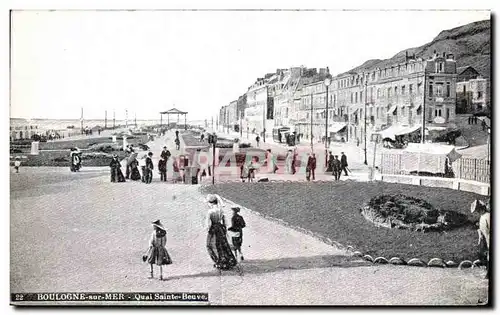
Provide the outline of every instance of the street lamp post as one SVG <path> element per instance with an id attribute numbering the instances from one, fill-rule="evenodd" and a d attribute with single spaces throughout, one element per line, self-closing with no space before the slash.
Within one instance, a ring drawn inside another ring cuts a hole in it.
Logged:
<path id="1" fill-rule="evenodd" d="M 328 91 L 329 93 L 329 87 L 331 83 L 331 82 L 330 78 L 326 78 L 324 81 L 324 83 L 326 87 L 326 101 L 325 120 L 325 166 L 327 166 L 328 160 L 328 138 L 329 140 L 328 133 L 328 100 L 329 96 Z"/>
<path id="2" fill-rule="evenodd" d="M 367 114 L 367 80 L 365 80 L 365 91 L 364 118 L 364 164 L 367 165 L 368 165 L 367 160 L 367 122 L 366 118 Z"/>
<path id="3" fill-rule="evenodd" d="M 313 152 L 313 94 L 311 94 L 311 109 L 310 128 L 311 148 L 311 152 Z"/>

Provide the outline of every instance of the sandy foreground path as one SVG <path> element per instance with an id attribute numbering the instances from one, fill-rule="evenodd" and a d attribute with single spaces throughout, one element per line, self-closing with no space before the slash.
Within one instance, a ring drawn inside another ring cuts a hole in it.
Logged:
<path id="1" fill-rule="evenodd" d="M 385 266 L 372 266 L 316 239 L 243 210 L 242 214 L 247 222 L 244 237 L 245 260 L 234 270 L 221 272 L 215 269 L 206 251 L 204 221 L 207 208 L 197 186 L 176 185 L 160 182 L 157 173 L 151 185 L 138 182 L 110 183 L 107 168 L 85 168 L 79 173 L 71 173 L 65 168 L 23 168 L 19 174 L 11 174 L 11 293 L 24 292 L 100 291 L 209 292 L 210 304 L 249 304 L 254 305 L 277 304 L 329 304 L 356 305 L 367 304 L 388 305 L 415 304 L 438 305 L 474 305 L 487 299 L 487 282 L 481 279 L 485 272 L 475 270 L 439 269 Z M 148 279 L 150 267 L 142 262 L 141 257 L 147 248 L 151 230 L 150 222 L 159 218 L 167 228 L 167 247 L 174 263 L 163 270 L 168 281 L 159 281 L 155 270 L 155 279 Z"/>

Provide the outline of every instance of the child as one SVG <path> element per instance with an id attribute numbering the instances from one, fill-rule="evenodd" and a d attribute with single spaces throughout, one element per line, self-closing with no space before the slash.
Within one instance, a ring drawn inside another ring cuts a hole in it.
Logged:
<path id="1" fill-rule="evenodd" d="M 16 171 L 16 173 L 19 173 L 19 169 L 21 164 L 20 157 L 18 156 L 15 157 L 14 167 Z"/>
<path id="2" fill-rule="evenodd" d="M 244 220 L 242 216 L 240 214 L 239 216 L 240 208 L 238 207 L 232 207 L 231 209 L 233 210 L 232 225 L 232 226 L 227 230 L 231 232 L 230 234 L 232 238 L 232 243 L 234 248 L 235 254 L 236 259 L 237 258 L 237 254 L 239 251 L 240 255 L 242 262 L 244 259 L 241 248 L 242 244 L 242 230 L 246 225 Z"/>
<path id="3" fill-rule="evenodd" d="M 166 230 L 159 220 L 152 223 L 154 230 L 151 236 L 149 243 L 149 247 L 147 253 L 143 257 L 143 261 L 150 264 L 150 277 L 153 278 L 153 264 L 158 265 L 160 270 L 160 275 L 159 279 L 163 280 L 162 266 L 172 264 L 171 258 L 169 255 L 165 246 L 166 244 Z"/>

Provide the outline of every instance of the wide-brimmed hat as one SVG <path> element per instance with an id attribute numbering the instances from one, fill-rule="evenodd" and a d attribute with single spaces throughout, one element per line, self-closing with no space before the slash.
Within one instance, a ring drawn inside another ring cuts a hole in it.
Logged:
<path id="1" fill-rule="evenodd" d="M 236 212 L 240 212 L 240 207 L 231 207 L 231 211 L 232 210 Z"/>
<path id="2" fill-rule="evenodd" d="M 16 156 L 15 159 L 18 160 L 20 159 L 20 156 Z"/>
<path id="3" fill-rule="evenodd" d="M 217 195 L 213 194 L 208 194 L 205 200 L 205 201 L 212 204 L 216 204 L 218 201 Z"/>
<path id="4" fill-rule="evenodd" d="M 157 220 L 153 222 L 152 221 L 152 225 L 163 230 L 167 230 L 165 228 L 160 221 L 161 220 Z"/>

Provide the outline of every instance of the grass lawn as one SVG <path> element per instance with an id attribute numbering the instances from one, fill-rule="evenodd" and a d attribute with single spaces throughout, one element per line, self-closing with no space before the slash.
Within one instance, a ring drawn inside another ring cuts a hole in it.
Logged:
<path id="1" fill-rule="evenodd" d="M 112 137 L 90 137 L 86 139 L 82 139 L 72 140 L 71 139 L 58 141 L 48 142 L 41 142 L 39 145 L 40 150 L 69 150 L 75 146 L 81 149 L 85 149 L 94 144 L 105 143 L 112 143 Z M 147 135 L 138 135 L 136 136 L 130 136 L 126 139 L 129 144 L 136 145 L 140 143 L 147 143 Z M 121 142 L 122 137 L 118 137 L 120 144 Z"/>
<path id="2" fill-rule="evenodd" d="M 68 152 L 64 151 L 40 151 L 40 155 L 31 155 L 27 154 L 27 159 L 21 160 L 22 166 L 46 166 L 67 167 L 69 168 L 70 164 L 69 149 Z M 82 162 L 82 167 L 91 166 L 109 166 L 111 161 L 111 157 L 99 157 L 90 159 L 84 158 Z M 120 160 L 127 156 L 127 153 L 123 151 L 113 151 L 108 154 L 117 154 Z M 13 161 L 10 162 L 11 166 L 15 165 Z"/>
<path id="3" fill-rule="evenodd" d="M 307 229 L 338 242 L 346 246 L 350 245 L 364 254 L 372 255 L 374 257 L 383 256 L 389 259 L 395 256 L 408 260 L 412 258 L 420 258 L 427 262 L 430 259 L 436 257 L 457 262 L 467 259 L 474 260 L 478 258 L 477 233 L 474 228 L 462 228 L 445 232 L 430 232 L 426 233 L 378 227 L 367 221 L 360 213 L 359 208 L 372 197 L 383 194 L 397 194 L 401 193 L 426 200 L 435 207 L 464 213 L 470 216 L 470 203 L 477 198 L 484 199 L 484 197 L 471 193 L 447 189 L 378 182 L 374 183 L 366 183 L 350 181 L 342 182 L 316 183 L 228 183 L 202 188 L 207 193 L 216 193 L 243 206 L 266 215 L 283 220 L 293 225 Z M 470 219 L 479 219 L 475 216 Z"/>

